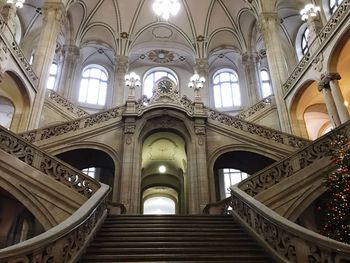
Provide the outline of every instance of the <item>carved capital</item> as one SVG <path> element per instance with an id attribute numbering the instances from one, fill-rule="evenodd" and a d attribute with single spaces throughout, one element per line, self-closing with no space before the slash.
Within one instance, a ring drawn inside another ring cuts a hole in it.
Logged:
<path id="1" fill-rule="evenodd" d="M 209 67 L 208 60 L 209 59 L 202 58 L 200 59 L 196 59 L 196 64 L 195 69 L 200 75 L 204 75 L 207 76 L 208 74 Z"/>
<path id="2" fill-rule="evenodd" d="M 325 88 L 329 88 L 329 82 L 333 80 L 340 80 L 341 78 L 340 74 L 338 73 L 326 73 L 321 75 L 321 79 L 318 84 L 318 90 L 320 91 Z"/>
<path id="3" fill-rule="evenodd" d="M 129 58 L 127 56 L 117 55 L 115 58 L 115 72 L 123 78 L 124 78 L 124 76 L 128 70 L 129 64 Z"/>
<path id="4" fill-rule="evenodd" d="M 62 51 L 63 56 L 69 58 L 74 58 L 74 59 L 80 55 L 80 50 L 77 46 L 73 45 L 64 45 Z"/>
<path id="5" fill-rule="evenodd" d="M 55 20 L 61 23 L 63 22 L 65 15 L 65 9 L 63 4 L 62 3 L 52 2 L 46 2 L 43 7 L 43 20 L 46 21 L 46 22 Z"/>
<path id="6" fill-rule="evenodd" d="M 279 24 L 280 20 L 276 12 L 264 12 L 259 15 L 258 22 L 258 30 L 261 32 L 271 30 L 271 24 Z"/>
<path id="7" fill-rule="evenodd" d="M 124 134 L 134 134 L 136 129 L 136 126 L 134 125 L 126 125 L 124 128 Z"/>
<path id="8" fill-rule="evenodd" d="M 256 52 L 246 52 L 242 54 L 242 62 L 245 63 L 256 63 L 258 62 L 260 58 L 258 53 Z"/>

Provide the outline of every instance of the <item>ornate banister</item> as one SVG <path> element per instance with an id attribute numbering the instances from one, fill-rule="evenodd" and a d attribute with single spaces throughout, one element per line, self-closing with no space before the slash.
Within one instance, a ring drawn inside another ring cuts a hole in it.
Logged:
<path id="1" fill-rule="evenodd" d="M 235 115 L 236 118 L 244 120 L 252 116 L 257 114 L 263 110 L 272 106 L 273 105 L 275 105 L 274 100 L 274 95 L 271 95 L 261 100 L 247 109 L 239 113 L 240 114 Z"/>
<path id="2" fill-rule="evenodd" d="M 231 200 L 231 198 L 227 198 L 217 202 L 208 204 L 205 206 L 202 212 L 204 214 L 210 215 L 217 214 L 221 215 L 228 214 Z"/>
<path id="3" fill-rule="evenodd" d="M 41 234 L 33 238 L 12 246 L 0 250 L 0 262 L 3 263 L 49 262 L 70 263 L 77 262 L 84 249 L 92 238 L 94 234 L 104 220 L 107 214 L 107 203 L 106 199 L 110 190 L 109 186 L 101 184 L 101 187 L 93 194 L 91 198 L 80 207 L 75 213 L 60 224 Z"/>
<path id="4" fill-rule="evenodd" d="M 286 219 L 273 211 L 242 191 L 236 186 L 231 186 L 231 199 L 232 215 L 242 223 L 247 229 L 271 254 L 279 262 L 307 262 L 332 263 L 350 262 L 350 245 L 333 240 L 302 227 Z"/>
<path id="5" fill-rule="evenodd" d="M 26 132 L 19 134 L 21 137 L 30 142 L 33 142 L 46 139 L 68 133 L 69 132 L 80 130 L 85 128 L 90 127 L 109 120 L 117 118 L 122 116 L 122 113 L 125 107 L 117 107 L 105 111 L 93 114 L 77 119 L 59 124 L 49 126 Z"/>
<path id="6" fill-rule="evenodd" d="M 297 148 L 303 147 L 309 144 L 310 142 L 309 140 L 299 137 L 270 128 L 253 123 L 240 119 L 234 116 L 229 115 L 206 107 L 209 117 L 208 115 L 209 120 L 217 121 L 223 124 L 252 134 L 257 135 L 266 139 L 270 140 Z"/>
<path id="7" fill-rule="evenodd" d="M 89 115 L 89 113 L 80 108 L 54 91 L 52 90 L 47 90 L 47 98 L 51 100 L 53 102 L 64 108 L 68 111 L 79 117 L 85 117 Z"/>
<path id="8" fill-rule="evenodd" d="M 348 122 L 330 132 L 326 135 L 319 138 L 310 144 L 287 157 L 252 175 L 238 184 L 239 188 L 248 194 L 254 196 L 268 188 L 280 182 L 314 163 L 314 162 L 323 158 L 329 156 L 330 150 L 332 146 L 332 142 L 341 136 L 343 136 L 349 140 L 350 140 L 350 122 Z"/>
<path id="9" fill-rule="evenodd" d="M 29 143 L 25 140 L 5 129 L 4 127 L 0 126 L 0 149 L 27 164 L 40 171 L 44 174 L 55 179 L 68 187 L 89 198 L 92 194 L 96 192 L 100 185 L 97 181 L 58 159 L 44 152 L 37 147 Z"/>

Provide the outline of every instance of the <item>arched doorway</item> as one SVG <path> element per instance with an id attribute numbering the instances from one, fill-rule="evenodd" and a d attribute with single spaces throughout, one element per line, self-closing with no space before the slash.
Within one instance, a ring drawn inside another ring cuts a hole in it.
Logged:
<path id="1" fill-rule="evenodd" d="M 141 181 L 142 200 L 141 201 L 142 212 L 145 214 L 169 214 L 184 213 L 185 209 L 185 189 L 187 169 L 187 159 L 185 143 L 182 137 L 173 132 L 163 131 L 158 131 L 146 137 L 142 146 Z"/>
<path id="2" fill-rule="evenodd" d="M 225 198 L 229 195 L 229 191 L 227 190 L 230 186 L 238 183 L 242 180 L 264 168 L 272 164 L 275 160 L 265 156 L 253 152 L 243 151 L 231 151 L 223 154 L 218 157 L 215 162 L 214 167 L 214 172 L 216 192 L 216 199 L 221 200 Z"/>

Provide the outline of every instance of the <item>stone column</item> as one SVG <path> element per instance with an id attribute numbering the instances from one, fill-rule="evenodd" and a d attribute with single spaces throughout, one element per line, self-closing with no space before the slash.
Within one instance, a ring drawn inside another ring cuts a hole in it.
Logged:
<path id="1" fill-rule="evenodd" d="M 282 87 L 289 75 L 283 50 L 281 44 L 281 39 L 279 36 L 279 23 L 280 19 L 278 18 L 277 13 L 261 13 L 258 21 L 259 29 L 262 33 L 263 38 L 266 46 L 266 50 L 272 84 L 273 89 L 276 100 L 276 102 L 281 130 L 288 133 L 292 133 L 291 125 L 287 107 L 284 100 L 284 95 Z"/>
<path id="2" fill-rule="evenodd" d="M 326 83 L 324 84 L 329 84 L 329 85 L 337 111 L 340 121 L 341 124 L 346 122 L 350 120 L 349 112 L 348 112 L 347 108 L 344 103 L 344 99 L 341 91 L 340 88 L 338 80 L 340 80 L 341 76 L 337 73 L 329 73 L 324 76 L 322 80 Z"/>
<path id="3" fill-rule="evenodd" d="M 114 107 L 122 105 L 125 103 L 125 98 L 124 100 L 125 94 L 125 76 L 127 73 L 129 64 L 127 56 L 116 55 L 115 66 L 114 85 L 113 94 L 113 98 L 112 107 Z"/>
<path id="4" fill-rule="evenodd" d="M 8 26 L 8 28 L 6 28 L 5 26 L 4 30 L 5 34 L 10 33 L 11 33 L 14 35 L 15 35 L 16 25 L 15 19 L 16 15 L 17 8 L 16 8 L 15 4 L 11 4 L 7 3 L 1 7 L 1 14 L 4 20 L 4 21 Z M 12 36 L 8 35 L 7 36 L 7 37 L 12 38 Z M 7 30 L 8 29 L 11 31 L 9 33 Z"/>
<path id="5" fill-rule="evenodd" d="M 246 82 L 247 84 L 249 104 L 251 106 L 258 102 L 262 97 L 261 92 L 261 88 L 259 74 L 257 64 L 259 61 L 259 57 L 257 52 L 247 52 L 242 55 L 242 61 L 245 68 Z"/>
<path id="6" fill-rule="evenodd" d="M 43 7 L 43 24 L 41 32 L 32 67 L 36 73 L 39 78 L 38 91 L 32 109 L 30 128 L 31 129 L 37 128 L 39 124 L 42 109 L 44 102 L 45 96 L 46 84 L 49 74 L 50 67 L 53 61 L 56 45 L 58 34 L 64 18 L 65 11 L 63 3 L 53 2 L 46 2 Z"/>
<path id="7" fill-rule="evenodd" d="M 336 127 L 340 125 L 340 121 L 337 110 L 328 82 L 325 82 L 325 80 L 323 78 L 318 84 L 319 91 L 322 91 L 325 102 L 329 117 L 333 127 Z"/>
<path id="8" fill-rule="evenodd" d="M 204 84 L 202 90 L 201 88 L 200 93 L 201 99 L 204 104 L 205 105 L 209 105 L 209 93 L 210 95 L 209 88 L 209 70 L 208 59 L 201 58 L 203 59 L 196 59 L 195 72 L 196 72 L 201 76 L 203 76 L 206 80 Z"/>
<path id="9" fill-rule="evenodd" d="M 57 92 L 67 99 L 70 99 L 71 94 L 73 87 L 73 82 L 79 57 L 80 55 L 80 50 L 77 46 L 73 45 L 64 45 L 62 50 L 63 60 L 60 77 L 59 80 L 57 87 Z"/>

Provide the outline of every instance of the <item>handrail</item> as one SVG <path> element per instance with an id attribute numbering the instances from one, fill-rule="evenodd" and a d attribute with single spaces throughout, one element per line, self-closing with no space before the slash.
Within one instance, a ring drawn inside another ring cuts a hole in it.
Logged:
<path id="1" fill-rule="evenodd" d="M 350 139 L 350 122 L 347 122 L 323 136 L 301 149 L 287 157 L 252 175 L 238 184 L 239 188 L 251 196 L 254 196 L 272 186 L 291 176 L 297 172 L 312 164 L 316 161 L 329 155 L 329 151 L 332 147 L 332 143 L 338 137 L 342 135 L 349 139 Z"/>
<path id="2" fill-rule="evenodd" d="M 236 218 L 248 229 L 250 233 L 254 235 L 261 244 L 272 253 L 276 260 L 280 262 L 310 262 L 331 263 L 350 262 L 350 245 L 333 240 L 302 227 L 288 220 L 276 213 L 245 193 L 236 186 L 231 186 L 231 199 L 232 215 Z"/>
<path id="3" fill-rule="evenodd" d="M 76 262 L 79 257 L 96 230 L 104 220 L 107 214 L 107 203 L 106 199 L 110 191 L 110 187 L 101 183 L 101 186 L 88 201 L 84 203 L 74 214 L 58 225 L 35 237 L 9 247 L 0 250 L 0 263 L 26 262 L 52 262 L 67 263 Z"/>
<path id="4" fill-rule="evenodd" d="M 238 114 L 234 117 L 244 120 L 258 113 L 262 110 L 272 105 L 272 104 L 274 100 L 274 95 L 270 95 L 270 96 L 264 98 L 255 104 L 251 106 L 245 110 L 242 111 Z"/>
<path id="5" fill-rule="evenodd" d="M 97 181 L 87 175 L 56 158 L 44 152 L 37 147 L 29 143 L 15 134 L 0 126 L 0 149 L 38 170 L 50 177 L 51 177 L 88 198 L 97 191 L 100 185 Z"/>
<path id="6" fill-rule="evenodd" d="M 54 91 L 52 90 L 47 90 L 47 98 L 48 98 L 52 101 L 63 107 L 68 111 L 78 116 L 79 117 L 85 117 L 89 115 L 89 113 L 78 107 L 71 102 Z"/>
<path id="7" fill-rule="evenodd" d="M 217 121 L 221 123 L 249 133 L 260 136 L 269 140 L 270 140 L 297 148 L 303 147 L 309 144 L 310 142 L 309 140 L 299 137 L 286 133 L 273 129 L 243 120 L 227 114 L 214 110 L 210 108 L 206 108 L 208 112 L 210 120 Z"/>
<path id="8" fill-rule="evenodd" d="M 349 10 L 350 4 L 350 0 L 344 0 L 338 7 L 332 16 L 326 24 L 321 30 L 317 36 L 315 41 L 319 41 L 320 45 L 312 55 L 309 50 L 303 57 L 295 68 L 292 73 L 287 80 L 283 85 L 284 95 L 288 94 L 292 88 L 296 83 L 309 66 L 313 63 L 314 59 L 321 55 L 324 48 L 328 41 L 335 31 L 343 22 L 347 21 L 347 19 L 350 14 Z"/>
<path id="9" fill-rule="evenodd" d="M 2 30 L 0 30 L 0 36 L 1 40 L 5 43 L 7 47 L 10 51 L 17 62 L 19 66 L 20 66 L 35 90 L 37 91 L 37 86 L 39 82 L 39 79 L 32 68 L 30 64 L 24 55 L 21 48 L 19 47 L 11 30 L 7 24 L 2 16 L 0 14 L 0 26 Z M 12 37 L 12 41 L 8 40 L 6 36 L 4 36 L 3 30 L 4 26 L 5 26 Z"/>
<path id="10" fill-rule="evenodd" d="M 47 139 L 67 133 L 73 131 L 81 130 L 82 129 L 93 126 L 100 123 L 122 116 L 122 113 L 124 109 L 124 106 L 120 107 L 117 107 L 104 111 L 93 114 L 60 124 L 56 124 L 33 130 L 19 134 L 23 138 L 27 141 L 32 142 Z"/>

